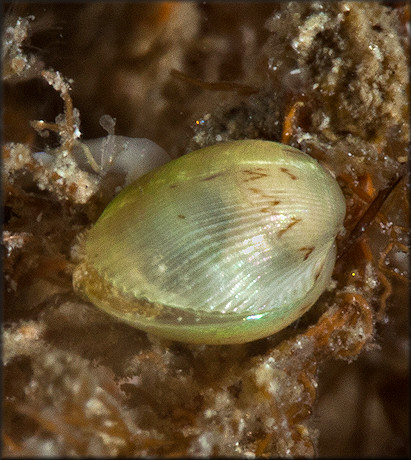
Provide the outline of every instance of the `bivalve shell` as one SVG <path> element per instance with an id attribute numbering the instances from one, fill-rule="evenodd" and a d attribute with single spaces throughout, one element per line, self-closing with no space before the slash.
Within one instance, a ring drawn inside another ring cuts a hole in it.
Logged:
<path id="1" fill-rule="evenodd" d="M 335 179 L 313 158 L 292 147 L 268 141 L 244 140 L 214 145 L 191 153 L 172 161 L 145 175 L 123 190 L 107 207 L 89 233 L 85 248 L 85 261 L 77 269 L 74 276 L 75 288 L 103 310 L 136 327 L 167 338 L 187 342 L 217 344 L 246 342 L 267 336 L 285 327 L 306 312 L 326 288 L 333 270 L 336 254 L 335 237 L 341 229 L 345 213 L 345 199 Z"/>

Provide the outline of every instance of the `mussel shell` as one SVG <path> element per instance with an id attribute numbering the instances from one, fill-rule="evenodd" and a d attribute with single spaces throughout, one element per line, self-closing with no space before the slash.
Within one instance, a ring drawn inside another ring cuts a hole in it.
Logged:
<path id="1" fill-rule="evenodd" d="M 289 146 L 267 141 L 245 140 L 219 144 L 189 153 L 145 175 L 126 188 L 109 204 L 89 234 L 86 245 L 85 263 L 75 273 L 75 286 L 99 307 L 136 327 L 171 339 L 189 342 L 221 344 L 246 342 L 269 335 L 283 328 L 299 317 L 317 300 L 329 282 L 335 262 L 335 237 L 341 229 L 345 213 L 345 200 L 336 180 L 311 157 Z"/>

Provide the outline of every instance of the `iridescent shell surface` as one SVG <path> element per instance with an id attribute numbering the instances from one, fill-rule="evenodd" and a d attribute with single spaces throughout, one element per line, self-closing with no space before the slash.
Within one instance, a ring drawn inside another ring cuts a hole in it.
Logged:
<path id="1" fill-rule="evenodd" d="M 136 327 L 167 338 L 187 342 L 217 344 L 246 342 L 267 336 L 285 327 L 303 314 L 318 298 L 328 285 L 334 267 L 336 254 L 335 237 L 341 229 L 345 212 L 345 199 L 336 181 L 316 160 L 292 147 L 268 141 L 244 140 L 214 145 L 185 155 L 145 175 L 126 188 L 110 203 L 88 235 L 85 250 L 85 262 L 77 268 L 73 285 L 97 306 Z"/>

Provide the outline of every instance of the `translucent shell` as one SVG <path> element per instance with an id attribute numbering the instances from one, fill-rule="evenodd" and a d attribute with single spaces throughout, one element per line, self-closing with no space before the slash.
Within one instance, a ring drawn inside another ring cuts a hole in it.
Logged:
<path id="1" fill-rule="evenodd" d="M 336 181 L 316 160 L 294 148 L 273 142 L 256 140 L 243 140 L 219 144 L 189 153 L 147 174 L 123 190 L 108 206 L 90 232 L 86 244 L 85 262 L 77 268 L 74 278 L 75 288 L 86 295 L 93 303 L 107 312 L 140 329 L 168 338 L 185 342 L 217 344 L 246 342 L 267 336 L 287 326 L 309 309 L 329 284 L 335 261 L 335 237 L 341 229 L 345 211 L 345 199 Z"/>

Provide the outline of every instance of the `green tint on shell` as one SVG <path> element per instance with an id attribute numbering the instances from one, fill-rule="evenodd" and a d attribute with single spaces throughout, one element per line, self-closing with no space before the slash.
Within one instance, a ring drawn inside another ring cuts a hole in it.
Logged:
<path id="1" fill-rule="evenodd" d="M 345 200 L 337 182 L 311 157 L 289 146 L 267 141 L 243 140 L 214 145 L 185 155 L 147 174 L 126 188 L 109 204 L 88 235 L 85 251 L 85 261 L 77 270 L 74 277 L 75 288 L 84 294 L 98 307 L 139 329 L 171 339 L 186 342 L 216 344 L 247 342 L 267 336 L 287 326 L 309 309 L 328 285 L 336 261 L 335 237 L 341 229 L 345 213 Z"/>

